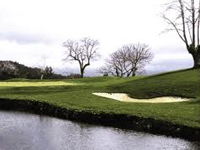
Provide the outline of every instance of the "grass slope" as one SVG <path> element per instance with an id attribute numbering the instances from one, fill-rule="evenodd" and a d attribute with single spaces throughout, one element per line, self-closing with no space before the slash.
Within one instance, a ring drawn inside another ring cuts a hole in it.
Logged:
<path id="1" fill-rule="evenodd" d="M 197 70 L 185 70 L 166 73 L 148 77 L 132 82 L 127 82 L 120 85 L 110 87 L 111 91 L 115 92 L 121 92 L 128 93 L 131 97 L 140 98 L 152 98 L 160 96 L 178 96 L 191 98 L 195 98 L 200 95 L 200 69 L 195 69 Z"/>
<path id="2" fill-rule="evenodd" d="M 69 80 L 44 80 L 42 81 L 45 86 L 41 86 L 41 80 L 8 80 L 4 82 L 0 82 L 0 96 L 1 98 L 38 100 L 37 101 L 46 102 L 69 109 L 77 109 L 81 111 L 87 111 L 96 113 L 103 112 L 117 114 L 122 114 L 133 115 L 146 118 L 150 117 L 161 120 L 166 120 L 177 124 L 181 124 L 193 127 L 200 127 L 200 106 L 199 108 L 200 100 L 200 70 L 186 70 L 182 71 L 174 72 L 147 77 L 124 78 L 104 77 L 100 77 Z M 188 102 L 173 103 L 161 104 L 155 104 L 125 103 L 112 100 L 105 98 L 92 95 L 93 92 L 125 92 L 136 98 L 146 98 L 160 96 L 174 96 L 193 97 L 195 100 Z M 24 86 L 14 86 L 17 84 L 22 84 L 22 81 Z M 69 83 L 73 83 L 74 85 L 66 85 Z M 63 85 L 59 84 L 64 81 Z"/>

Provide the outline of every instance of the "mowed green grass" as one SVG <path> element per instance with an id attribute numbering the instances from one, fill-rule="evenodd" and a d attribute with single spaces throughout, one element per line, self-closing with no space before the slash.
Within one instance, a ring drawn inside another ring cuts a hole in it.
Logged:
<path id="1" fill-rule="evenodd" d="M 147 118 L 151 118 L 169 121 L 173 123 L 185 125 L 193 127 L 200 127 L 200 69 L 194 70 L 185 70 L 161 74 L 155 76 L 143 77 L 120 78 L 112 77 L 99 77 L 79 79 L 67 80 L 24 80 L 20 79 L 16 80 L 8 80 L 0 83 L 0 97 L 3 98 L 33 100 L 45 102 L 69 109 L 75 109 L 81 111 L 86 111 L 94 113 L 98 113 L 102 112 L 116 114 L 124 114 L 137 116 Z M 111 92 L 120 93 L 118 92 L 128 93 L 131 97 L 140 98 L 148 98 L 162 96 L 174 96 L 189 97 L 193 99 L 188 102 L 154 104 L 136 103 L 131 103 L 121 102 L 93 95 L 92 92 Z"/>
<path id="2" fill-rule="evenodd" d="M 128 93 L 131 97 L 142 98 L 152 98 L 160 96 L 178 96 L 182 97 L 195 98 L 200 96 L 200 69 L 192 70 L 188 70 L 178 71 L 161 74 L 144 78 L 142 80 L 138 80 L 133 82 L 126 82 L 122 84 L 115 86 L 111 86 L 112 91 L 123 92 Z"/>
<path id="3" fill-rule="evenodd" d="M 22 82 L 18 81 L 19 82 L 13 81 L 11 82 L 0 82 L 0 86 L 3 87 L 33 87 L 48 86 L 67 86 L 78 85 L 75 83 L 69 83 L 62 81 L 56 81 L 46 82 L 48 81 L 44 82 L 38 82 L 40 81 L 32 82 L 26 81 Z"/>

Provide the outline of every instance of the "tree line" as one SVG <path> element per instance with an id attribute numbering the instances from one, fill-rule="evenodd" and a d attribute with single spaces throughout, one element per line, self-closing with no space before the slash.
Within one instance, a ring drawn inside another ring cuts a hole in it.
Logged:
<path id="1" fill-rule="evenodd" d="M 126 45 L 110 55 L 110 57 L 106 62 L 105 66 L 101 67 L 99 71 L 101 73 L 114 76 L 120 77 L 124 77 L 135 76 L 137 71 L 141 70 L 146 64 L 152 60 L 153 56 L 148 45 L 137 43 L 139 44 Z M 91 63 L 91 61 L 95 59 L 100 57 L 98 50 L 99 42 L 100 41 L 89 38 L 84 38 L 77 41 L 69 40 L 63 43 L 63 46 L 67 48 L 65 52 L 66 57 L 65 57 L 64 61 L 74 61 L 78 62 L 80 70 L 81 77 L 83 77 L 85 72 L 86 67 L 88 67 Z"/>
<path id="2" fill-rule="evenodd" d="M 54 73 L 52 68 L 50 66 L 46 66 L 44 69 L 38 68 L 36 68 L 28 67 L 22 64 L 17 63 L 19 62 L 7 61 L 0 61 L 0 79 L 3 80 L 14 78 L 18 78 L 35 79 L 41 79 L 41 77 L 45 79 L 65 79 L 66 77 L 62 75 Z"/>

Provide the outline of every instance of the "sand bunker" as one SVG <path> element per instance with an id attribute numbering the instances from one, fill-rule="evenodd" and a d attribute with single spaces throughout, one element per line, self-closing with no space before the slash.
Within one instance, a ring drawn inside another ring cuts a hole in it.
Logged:
<path id="1" fill-rule="evenodd" d="M 166 103 L 179 102 L 188 101 L 192 99 L 177 97 L 160 97 L 148 99 L 140 99 L 130 98 L 127 94 L 121 93 L 92 93 L 95 95 L 108 98 L 115 100 L 117 100 L 123 102 L 128 102 L 143 103 Z"/>

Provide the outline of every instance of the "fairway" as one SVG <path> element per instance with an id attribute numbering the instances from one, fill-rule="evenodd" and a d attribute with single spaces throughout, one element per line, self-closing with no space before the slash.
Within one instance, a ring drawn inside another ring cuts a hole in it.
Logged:
<path id="1" fill-rule="evenodd" d="M 69 86 L 78 85 L 75 83 L 68 83 L 64 81 L 59 81 L 45 82 L 46 81 L 42 82 L 39 81 L 35 82 L 0 82 L 0 87 L 33 87 L 48 86 Z"/>
<path id="2" fill-rule="evenodd" d="M 110 77 L 97 77 L 78 79 L 56 80 L 15 80 L 0 81 L 0 98 L 4 98 L 14 100 L 31 100 L 49 103 L 49 104 L 68 109 L 98 114 L 100 113 L 117 114 L 121 114 L 146 118 L 150 118 L 167 121 L 177 124 L 193 127 L 200 127 L 200 106 L 199 108 L 200 100 L 200 88 L 199 69 L 194 70 L 185 70 L 161 74 L 153 76 L 124 78 Z M 96 93 L 123 93 L 128 94 L 131 98 L 142 99 L 171 96 L 175 97 L 189 98 L 193 100 L 176 103 L 126 103 L 98 96 L 91 94 Z"/>

